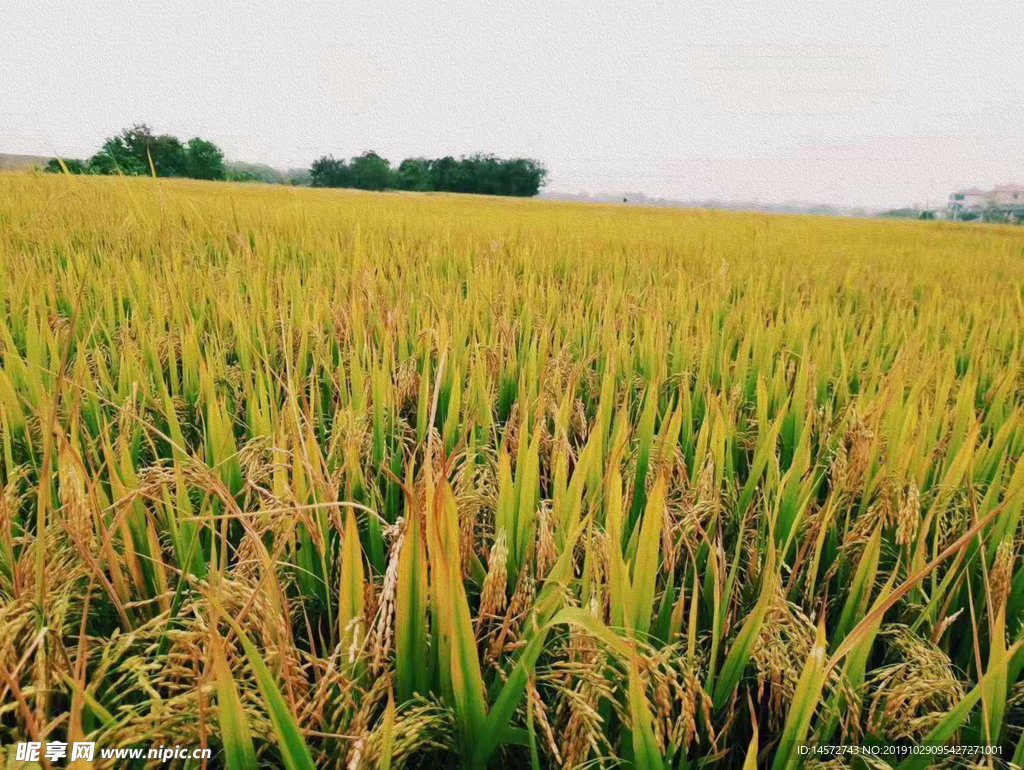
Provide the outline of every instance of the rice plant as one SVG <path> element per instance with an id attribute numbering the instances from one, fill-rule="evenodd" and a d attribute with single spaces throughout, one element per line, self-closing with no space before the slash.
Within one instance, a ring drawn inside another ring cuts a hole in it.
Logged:
<path id="1" fill-rule="evenodd" d="M 211 768 L 619 767 L 894 767 L 1024 765 L 1024 570 L 1018 567 L 1024 499 L 1024 234 L 1011 228 L 685 211 L 430 195 L 367 194 L 161 180 L 0 174 L 0 743 L 93 740 L 100 746 L 183 745 L 212 748 Z M 999 746 L 999 757 L 904 752 L 907 747 Z M 806 753 L 832 744 L 880 747 L 872 758 Z"/>

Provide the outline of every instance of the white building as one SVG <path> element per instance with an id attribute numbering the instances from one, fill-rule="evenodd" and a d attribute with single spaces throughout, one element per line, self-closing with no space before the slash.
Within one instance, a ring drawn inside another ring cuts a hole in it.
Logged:
<path id="1" fill-rule="evenodd" d="M 949 219 L 1003 219 L 1013 217 L 1020 218 L 1024 212 L 1024 185 L 1010 183 L 997 185 L 992 190 L 982 190 L 976 187 L 968 188 L 952 193 L 949 197 L 946 214 Z"/>
<path id="2" fill-rule="evenodd" d="M 997 206 L 1019 207 L 1024 206 L 1024 185 L 1016 184 L 1010 184 L 996 185 L 992 191 L 993 202 Z"/>
<path id="3" fill-rule="evenodd" d="M 949 196 L 948 211 L 950 219 L 955 219 L 969 213 L 974 214 L 980 213 L 989 203 L 989 193 L 976 187 L 972 187 L 955 192 Z"/>

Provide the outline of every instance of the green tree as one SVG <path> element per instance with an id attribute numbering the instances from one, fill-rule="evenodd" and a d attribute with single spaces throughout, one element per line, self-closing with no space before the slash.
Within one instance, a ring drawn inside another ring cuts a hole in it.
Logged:
<path id="1" fill-rule="evenodd" d="M 402 161 L 397 170 L 396 175 L 397 185 L 401 190 L 420 191 L 426 191 L 431 189 L 431 161 L 424 158 L 410 158 Z"/>
<path id="2" fill-rule="evenodd" d="M 505 163 L 492 154 L 474 154 L 462 160 L 463 177 L 467 180 L 463 183 L 469 188 L 460 191 L 491 195 L 508 195 L 507 170 Z"/>
<path id="3" fill-rule="evenodd" d="M 186 176 L 186 154 L 184 145 L 175 137 L 168 135 L 155 135 L 146 124 L 136 124 L 132 128 L 123 130 L 120 134 L 105 141 L 102 149 L 89 162 L 90 170 L 99 174 L 122 173 L 128 175 L 147 175 L 155 171 L 156 175 L 164 177 Z"/>
<path id="4" fill-rule="evenodd" d="M 97 174 L 111 174 L 140 175 L 144 173 L 148 173 L 142 163 L 130 153 L 119 136 L 106 140 L 101 150 L 90 158 L 88 162 L 90 173 Z"/>
<path id="5" fill-rule="evenodd" d="M 505 170 L 505 191 L 501 194 L 525 197 L 535 196 L 546 182 L 548 170 L 539 162 L 531 159 L 517 158 L 504 161 Z"/>
<path id="6" fill-rule="evenodd" d="M 430 163 L 430 190 L 454 192 L 458 189 L 461 174 L 459 161 L 451 156 L 447 156 Z"/>
<path id="7" fill-rule="evenodd" d="M 352 187 L 370 190 L 382 190 L 392 187 L 404 190 L 421 191 L 437 191 L 527 197 L 536 195 L 545 183 L 548 171 L 537 160 L 522 158 L 502 159 L 492 154 L 478 153 L 457 159 L 451 156 L 433 160 L 421 157 L 404 159 L 394 171 L 387 160 L 374 152 L 367 152 L 350 160 L 348 164 L 326 155 L 313 163 L 309 173 L 312 185 L 318 187 Z"/>
<path id="8" fill-rule="evenodd" d="M 351 173 L 345 161 L 336 159 L 331 156 L 323 156 L 312 163 L 310 170 L 310 182 L 313 187 L 346 187 L 351 186 Z"/>
<path id="9" fill-rule="evenodd" d="M 181 141 L 175 137 L 167 134 L 157 135 L 145 124 L 137 124 L 130 129 L 123 131 L 120 138 L 128 153 L 137 160 L 146 173 L 151 173 L 150 160 L 157 176 L 166 177 L 180 177 L 186 175 L 186 155 L 185 148 Z"/>
<path id="10" fill-rule="evenodd" d="M 84 174 L 88 173 L 88 167 L 87 162 L 77 159 L 63 159 L 68 172 L 72 174 Z M 47 173 L 64 173 L 64 169 L 61 165 L 59 160 L 55 158 L 49 161 L 44 169 Z"/>
<path id="11" fill-rule="evenodd" d="M 185 172 L 188 177 L 196 179 L 213 180 L 223 180 L 226 175 L 224 157 L 223 153 L 213 142 L 196 137 L 188 141 L 185 150 Z"/>
<path id="12" fill-rule="evenodd" d="M 373 151 L 367 151 L 360 155 L 352 158 L 349 165 L 351 173 L 352 186 L 358 189 L 371 190 L 383 190 L 390 186 L 391 178 L 390 162 Z"/>

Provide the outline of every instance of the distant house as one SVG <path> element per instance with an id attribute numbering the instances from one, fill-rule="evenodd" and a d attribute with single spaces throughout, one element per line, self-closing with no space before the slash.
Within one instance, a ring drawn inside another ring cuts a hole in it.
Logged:
<path id="1" fill-rule="evenodd" d="M 997 206 L 1024 207 L 1024 185 L 1016 184 L 1010 184 L 996 185 L 992 191 L 993 202 Z"/>
<path id="2" fill-rule="evenodd" d="M 1010 183 L 997 185 L 992 190 L 982 190 L 976 187 L 964 189 L 950 194 L 945 216 L 950 219 L 982 219 L 1000 221 L 1012 218 L 1019 219 L 1024 213 L 1024 185 Z"/>
<path id="3" fill-rule="evenodd" d="M 989 193 L 976 187 L 972 187 L 955 192 L 950 195 L 947 210 L 947 216 L 951 219 L 960 219 L 968 215 L 977 216 L 985 209 L 989 201 Z"/>

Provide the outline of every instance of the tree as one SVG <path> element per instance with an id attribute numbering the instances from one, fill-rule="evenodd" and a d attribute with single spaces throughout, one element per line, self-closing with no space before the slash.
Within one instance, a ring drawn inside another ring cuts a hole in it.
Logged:
<path id="1" fill-rule="evenodd" d="M 431 160 L 423 157 L 407 158 L 393 170 L 387 160 L 374 152 L 366 152 L 345 163 L 327 155 L 314 162 L 309 172 L 312 185 L 318 187 L 352 187 L 369 190 L 382 190 L 392 187 L 404 190 L 421 191 L 437 191 L 526 197 L 536 195 L 546 181 L 547 169 L 536 160 L 522 158 L 502 159 L 492 154 L 479 153 L 457 159 L 451 156 Z"/>
<path id="2" fill-rule="evenodd" d="M 127 129 L 117 138 L 127 154 L 134 158 L 146 174 L 154 171 L 158 177 L 180 177 L 186 175 L 186 156 L 185 147 L 179 139 L 170 135 L 155 135 L 146 124 L 136 124 L 131 129 Z"/>
<path id="3" fill-rule="evenodd" d="M 120 134 L 105 141 L 102 149 L 89 161 L 90 171 L 102 174 L 120 173 L 128 175 L 148 175 L 154 172 L 161 177 L 186 176 L 186 153 L 184 145 L 175 137 L 168 135 L 155 135 L 146 124 L 136 124 L 132 128 L 123 130 Z"/>
<path id="4" fill-rule="evenodd" d="M 425 191 L 430 190 L 431 161 L 424 158 L 410 158 L 402 161 L 396 172 L 396 182 L 399 189 L 414 191 Z"/>
<path id="5" fill-rule="evenodd" d="M 460 174 L 459 162 L 449 155 L 434 161 L 430 165 L 430 189 L 436 191 L 445 191 L 452 192 L 457 191 Z"/>
<path id="6" fill-rule="evenodd" d="M 463 159 L 460 164 L 460 171 L 458 178 L 457 191 L 480 194 L 497 195 L 505 194 L 504 166 L 498 158 L 491 154 L 482 154 L 478 153 Z"/>
<path id="7" fill-rule="evenodd" d="M 88 173 L 88 166 L 86 162 L 79 159 L 63 159 L 64 166 L 67 168 L 67 172 L 73 174 L 84 174 Z M 61 161 L 55 158 L 49 161 L 43 171 L 51 173 L 64 173 L 64 169 L 61 165 Z"/>
<path id="8" fill-rule="evenodd" d="M 337 160 L 330 156 L 323 156 L 312 164 L 310 170 L 310 179 L 312 187 L 350 187 L 351 175 L 345 160 Z"/>
<path id="9" fill-rule="evenodd" d="M 188 177 L 196 179 L 213 180 L 223 180 L 226 175 L 223 153 L 213 142 L 196 137 L 188 141 L 185 151 L 185 172 Z"/>
<path id="10" fill-rule="evenodd" d="M 145 173 L 143 164 L 129 151 L 122 138 L 118 136 L 107 140 L 100 151 L 90 158 L 88 163 L 91 174 L 114 174 L 119 173 L 127 175 L 140 175 Z"/>
<path id="11" fill-rule="evenodd" d="M 547 171 L 545 167 L 537 161 L 530 159 L 517 158 L 504 161 L 506 180 L 506 191 L 501 194 L 525 197 L 531 197 L 536 195 L 541 187 L 546 183 Z"/>
<path id="12" fill-rule="evenodd" d="M 352 186 L 358 189 L 371 190 L 383 190 L 388 187 L 391 180 L 391 174 L 390 163 L 373 151 L 368 151 L 351 159 L 349 166 L 351 173 Z"/>
<path id="13" fill-rule="evenodd" d="M 219 180 L 227 178 L 223 153 L 214 143 L 196 136 L 185 145 L 177 137 L 167 134 L 156 135 L 146 124 L 135 124 L 129 129 L 125 129 L 118 135 L 107 139 L 100 150 L 88 160 L 88 173 L 100 174 L 149 175 L 153 173 L 161 177 L 190 177 L 200 179 Z"/>

